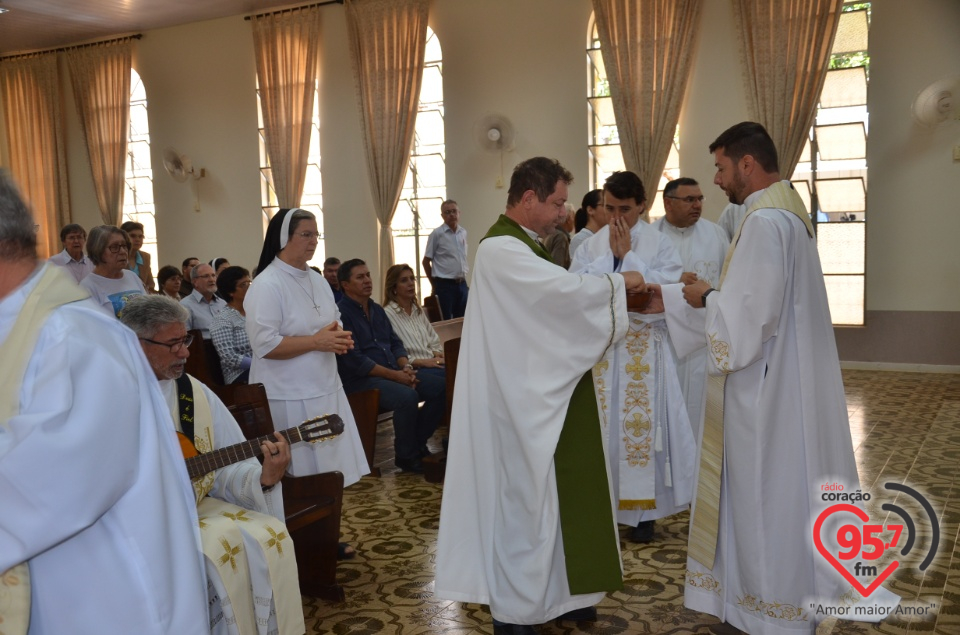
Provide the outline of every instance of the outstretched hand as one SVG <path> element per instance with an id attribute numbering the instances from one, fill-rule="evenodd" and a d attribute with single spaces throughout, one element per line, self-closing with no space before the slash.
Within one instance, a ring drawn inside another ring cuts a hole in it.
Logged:
<path id="1" fill-rule="evenodd" d="M 655 314 L 664 313 L 665 309 L 664 305 L 661 285 L 657 284 L 648 284 L 646 287 L 647 291 L 652 291 L 652 297 L 646 308 L 639 313 L 643 314 Z"/>
<path id="2" fill-rule="evenodd" d="M 685 300 L 692 308 L 702 308 L 703 306 L 702 297 L 703 293 L 710 289 L 710 284 L 703 280 L 698 280 L 697 282 L 684 286 L 682 291 Z"/>
<path id="3" fill-rule="evenodd" d="M 647 287 L 643 275 L 635 271 L 620 272 L 623 277 L 626 291 L 629 293 L 641 293 L 645 291 Z"/>

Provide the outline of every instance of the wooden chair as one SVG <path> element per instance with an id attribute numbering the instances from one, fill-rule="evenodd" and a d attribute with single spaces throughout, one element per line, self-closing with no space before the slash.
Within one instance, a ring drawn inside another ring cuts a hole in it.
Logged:
<path id="1" fill-rule="evenodd" d="M 427 315 L 429 322 L 436 322 L 444 320 L 438 298 L 436 295 L 431 295 L 424 298 L 423 303 L 423 308 Z"/>
<path id="2" fill-rule="evenodd" d="M 212 340 L 204 340 L 200 330 L 193 329 L 187 332 L 193 336 L 193 341 L 188 348 L 190 355 L 186 362 L 185 371 L 209 387 L 225 385 L 220 359 Z"/>
<path id="3" fill-rule="evenodd" d="M 461 341 L 460 337 L 445 340 L 444 345 L 445 377 L 446 381 L 446 402 L 445 425 L 449 428 L 451 420 L 452 406 L 453 402 L 455 381 Z"/>
<path id="4" fill-rule="evenodd" d="M 358 430 L 360 438 L 370 470 L 371 476 L 381 477 L 381 469 L 374 464 L 378 421 L 379 403 L 379 390 L 371 389 L 351 393 L 347 395 Z"/>
<path id="5" fill-rule="evenodd" d="M 336 572 L 342 508 L 343 476 L 339 471 L 300 477 L 285 476 L 282 481 L 285 521 L 294 544 L 302 594 L 341 603 L 345 597 L 343 588 L 336 582 Z M 272 433 L 274 428 L 265 390 L 262 384 L 242 385 L 210 386 L 234 416 L 245 436 L 250 439 Z"/>

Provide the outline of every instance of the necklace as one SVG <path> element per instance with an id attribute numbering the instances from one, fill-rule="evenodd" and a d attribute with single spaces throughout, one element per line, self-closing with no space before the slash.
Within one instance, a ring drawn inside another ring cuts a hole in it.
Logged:
<path id="1" fill-rule="evenodd" d="M 319 317 L 323 318 L 313 292 L 313 285 L 308 273 L 307 279 L 310 286 L 310 291 L 308 292 L 306 288 L 302 285 L 301 285 L 299 280 L 296 275 L 291 274 L 291 276 L 297 285 L 311 301 L 314 309 L 315 309 Z"/>

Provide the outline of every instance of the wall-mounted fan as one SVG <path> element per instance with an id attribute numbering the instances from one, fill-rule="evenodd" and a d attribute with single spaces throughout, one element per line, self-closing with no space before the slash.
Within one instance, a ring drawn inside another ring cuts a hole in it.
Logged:
<path id="1" fill-rule="evenodd" d="M 168 174 L 177 182 L 185 182 L 192 177 L 195 201 L 194 208 L 195 212 L 200 212 L 199 186 L 197 183 L 198 180 L 205 177 L 205 169 L 202 168 L 198 170 L 194 167 L 189 157 L 181 154 L 171 147 L 167 147 L 163 153 L 163 165 Z"/>
<path id="2" fill-rule="evenodd" d="M 913 103 L 912 110 L 914 119 L 923 126 L 933 127 L 951 118 L 956 118 L 960 113 L 960 78 L 951 78 L 937 81 L 927 86 L 919 92 Z"/>
<path id="3" fill-rule="evenodd" d="M 512 151 L 514 147 L 515 133 L 513 126 L 507 118 L 501 115 L 495 114 L 484 117 L 478 121 L 475 130 L 475 136 L 478 144 L 484 151 L 500 153 L 500 175 L 496 183 L 496 187 L 503 188 L 503 153 Z"/>

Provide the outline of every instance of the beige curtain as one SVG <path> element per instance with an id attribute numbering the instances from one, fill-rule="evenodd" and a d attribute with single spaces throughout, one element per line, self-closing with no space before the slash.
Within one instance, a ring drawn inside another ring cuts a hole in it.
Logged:
<path id="1" fill-rule="evenodd" d="M 648 192 L 657 190 L 673 141 L 690 70 L 702 8 L 702 0 L 593 0 L 594 11 L 625 167 L 640 176 Z"/>
<path id="2" fill-rule="evenodd" d="M 273 183 L 280 208 L 291 208 L 299 206 L 304 187 L 312 127 L 315 95 L 319 69 L 319 45 L 320 7 L 314 7 L 254 17 L 251 20 L 266 147 L 270 162 Z"/>
<path id="3" fill-rule="evenodd" d="M 833 42 L 837 31 L 843 0 L 733 0 L 734 12 L 740 38 L 745 83 L 752 117 L 767 129 L 777 147 L 781 174 L 787 178 L 791 176 L 798 162 L 811 127 L 826 74 Z"/>
<path id="4" fill-rule="evenodd" d="M 376 214 L 380 222 L 379 256 L 381 277 L 394 262 L 391 223 L 407 169 L 414 132 L 424 60 L 429 0 L 346 0 L 345 4 L 351 60 L 362 121 L 362 131 Z"/>
<path id="5" fill-rule="evenodd" d="M 129 126 L 131 78 L 132 37 L 92 45 L 68 50 L 65 54 L 70 69 L 73 91 L 89 159 L 96 195 L 104 224 L 121 225 Z"/>
<path id="6" fill-rule="evenodd" d="M 68 179 L 66 166 L 64 132 L 60 105 L 59 78 L 56 53 L 51 52 L 27 57 L 0 60 L 0 91 L 2 95 L 6 135 L 8 140 L 12 173 L 23 195 L 31 207 L 38 226 L 38 253 L 44 259 L 60 251 L 59 228 L 71 221 Z"/>

